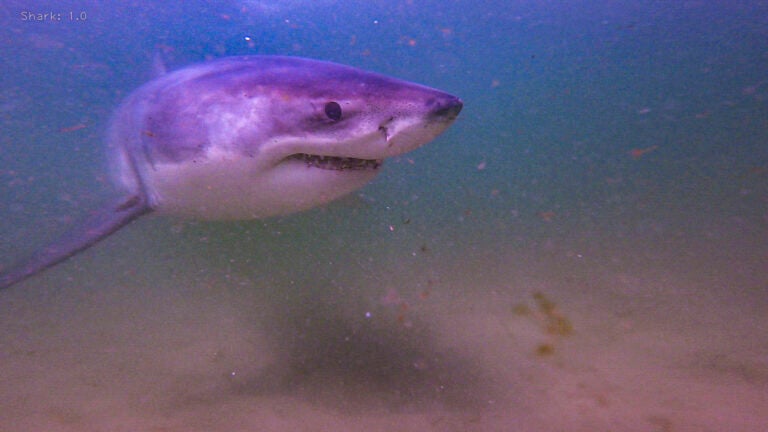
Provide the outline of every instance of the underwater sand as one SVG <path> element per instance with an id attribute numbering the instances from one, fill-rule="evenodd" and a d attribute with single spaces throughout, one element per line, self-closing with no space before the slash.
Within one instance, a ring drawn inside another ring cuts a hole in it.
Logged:
<path id="1" fill-rule="evenodd" d="M 658 252 L 638 238 L 633 248 L 572 235 L 561 241 L 517 244 L 463 235 L 459 221 L 450 240 L 423 241 L 425 231 L 415 222 L 372 225 L 372 233 L 364 233 L 366 211 L 340 206 L 278 221 L 235 225 L 180 223 L 153 217 L 140 221 L 97 248 L 3 294 L 0 306 L 2 365 L 0 372 L 0 417 L 4 431 L 204 431 L 247 430 L 556 431 L 758 431 L 768 420 L 768 313 L 764 246 L 745 238 L 739 229 L 722 229 L 719 238 L 676 239 Z M 328 229 L 344 217 L 356 236 L 343 236 Z"/>

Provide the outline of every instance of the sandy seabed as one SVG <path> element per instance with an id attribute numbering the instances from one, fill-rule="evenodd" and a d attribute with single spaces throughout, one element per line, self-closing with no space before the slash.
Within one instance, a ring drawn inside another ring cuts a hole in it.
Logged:
<path id="1" fill-rule="evenodd" d="M 768 276 L 760 270 L 768 255 L 759 241 L 745 241 L 739 233 L 715 239 L 688 239 L 662 247 L 637 240 L 613 245 L 593 239 L 520 245 L 474 239 L 468 247 L 442 248 L 441 244 L 392 244 L 384 252 L 333 263 L 331 272 L 299 262 L 245 264 L 228 268 L 206 266 L 210 251 L 195 250 L 195 243 L 155 241 L 151 257 L 139 252 L 156 230 L 176 230 L 158 221 L 134 226 L 98 248 L 0 295 L 0 359 L 0 430 L 9 431 L 439 431 L 758 431 L 768 422 Z"/>

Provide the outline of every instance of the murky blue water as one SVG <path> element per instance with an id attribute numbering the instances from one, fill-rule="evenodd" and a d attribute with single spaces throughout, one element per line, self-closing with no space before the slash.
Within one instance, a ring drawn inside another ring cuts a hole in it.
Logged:
<path id="1" fill-rule="evenodd" d="M 152 56 L 161 53 L 170 69 L 227 55 L 280 54 L 331 60 L 426 84 L 461 96 L 466 106 L 455 124 L 433 143 L 387 163 L 374 183 L 345 200 L 298 215 L 251 222 L 207 223 L 156 217 L 143 218 L 92 249 L 0 295 L 0 430 L 96 431 L 105 430 L 391 430 L 756 431 L 768 422 L 768 207 L 768 4 L 758 1 L 616 2 L 493 2 L 416 0 L 389 2 L 304 1 L 188 2 L 172 5 L 64 3 L 4 2 L 0 9 L 0 124 L 0 265 L 8 265 L 53 238 L 113 194 L 103 152 L 103 134 L 112 111 L 124 96 L 152 77 Z M 62 14 L 60 20 L 25 20 L 21 12 Z"/>

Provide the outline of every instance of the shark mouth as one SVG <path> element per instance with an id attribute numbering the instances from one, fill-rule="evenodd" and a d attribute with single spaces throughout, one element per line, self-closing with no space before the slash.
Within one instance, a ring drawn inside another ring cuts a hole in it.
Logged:
<path id="1" fill-rule="evenodd" d="M 326 156 L 298 153 L 290 156 L 286 159 L 293 160 L 298 160 L 304 162 L 309 167 L 330 170 L 336 170 L 340 171 L 347 170 L 374 170 L 379 168 L 384 161 L 380 159 L 362 159 L 346 157 Z"/>

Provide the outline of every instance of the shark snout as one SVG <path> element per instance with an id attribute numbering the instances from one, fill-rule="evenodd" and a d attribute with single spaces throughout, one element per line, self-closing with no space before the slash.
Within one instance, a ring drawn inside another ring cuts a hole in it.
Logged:
<path id="1" fill-rule="evenodd" d="M 463 107 L 463 103 L 460 98 L 450 95 L 446 95 L 440 98 L 436 98 L 428 102 L 431 110 L 429 115 L 435 119 L 442 121 L 451 122 L 456 119 Z"/>
<path id="2" fill-rule="evenodd" d="M 421 99 L 421 104 L 413 103 L 409 115 L 401 116 L 393 116 L 379 126 L 378 130 L 385 144 L 385 148 L 379 148 L 380 154 L 365 159 L 382 159 L 399 155 L 413 150 L 431 141 L 451 125 L 462 109 L 464 103 L 458 97 L 438 91 L 434 91 Z"/>

